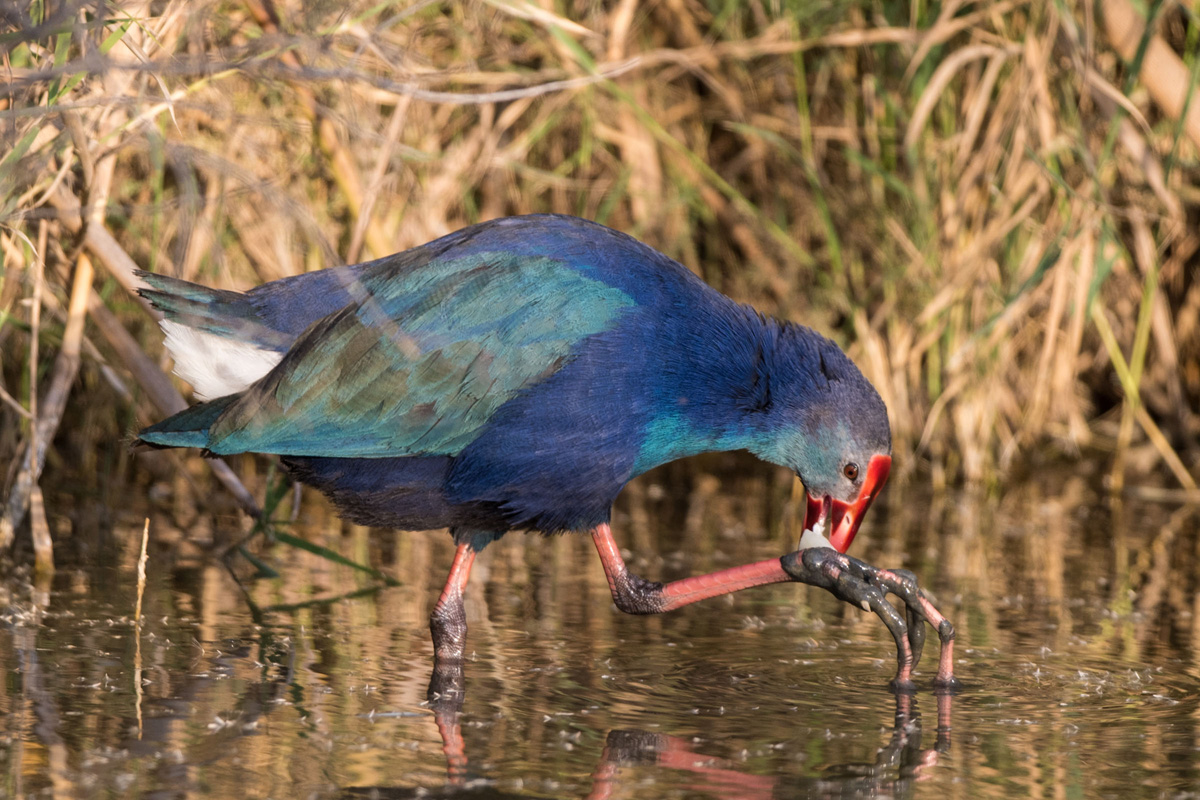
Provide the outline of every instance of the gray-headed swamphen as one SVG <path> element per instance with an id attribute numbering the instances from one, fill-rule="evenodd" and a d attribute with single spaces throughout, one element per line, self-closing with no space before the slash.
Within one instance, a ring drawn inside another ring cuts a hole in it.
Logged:
<path id="1" fill-rule="evenodd" d="M 952 684 L 952 627 L 920 593 L 911 574 L 875 568 L 845 554 L 891 467 L 891 436 L 885 407 L 877 391 L 836 345 L 807 327 L 772 319 L 717 292 L 671 258 L 606 227 L 566 216 L 536 215 L 483 222 L 395 256 L 273 281 L 244 293 L 217 290 L 146 272 L 144 296 L 163 313 L 167 348 L 203 402 L 141 431 L 140 441 L 154 446 L 202 448 L 210 454 L 276 453 L 293 477 L 324 492 L 344 516 L 361 524 L 419 530 L 449 527 L 458 546 L 449 578 L 430 621 L 439 663 L 461 663 L 467 631 L 462 596 L 476 552 L 511 530 L 592 532 L 618 609 L 634 614 L 657 613 L 751 586 L 788 581 L 817 585 L 882 617 L 898 645 L 897 687 L 907 688 L 924 640 L 923 619 L 937 627 L 943 643 L 938 685 Z M 829 523 L 829 541 L 773 559 L 663 584 L 642 579 L 628 572 L 608 526 L 614 498 L 631 479 L 663 463 L 702 452 L 744 450 L 797 472 L 808 493 L 805 529 L 819 532 Z M 904 617 L 884 598 L 889 592 L 903 599 Z"/>

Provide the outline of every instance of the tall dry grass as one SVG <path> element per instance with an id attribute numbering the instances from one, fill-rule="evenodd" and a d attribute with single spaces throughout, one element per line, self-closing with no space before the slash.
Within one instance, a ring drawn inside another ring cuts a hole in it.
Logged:
<path id="1" fill-rule="evenodd" d="M 827 4 L 684 0 L 552 3 L 523 0 L 407 4 L 199 3 L 17 4 L 4 11 L 5 88 L 0 103 L 0 249 L 0 464 L 9 464 L 0 546 L 36 497 L 42 460 L 87 475 L 124 475 L 123 436 L 185 402 L 165 374 L 154 321 L 129 291 L 133 266 L 233 288 L 407 248 L 481 219 L 539 211 L 574 213 L 629 232 L 685 263 L 721 290 L 781 316 L 805 321 L 845 343 L 888 402 L 902 472 L 925 466 L 935 482 L 996 480 L 1049 451 L 1112 453 L 1114 487 L 1160 474 L 1167 489 L 1195 499 L 1200 388 L 1200 95 L 1200 22 L 1178 3 L 1150 2 L 1150 25 L 1124 1 Z M 151 454 L 146 468 L 204 480 L 181 455 Z M 246 508 L 255 503 L 230 469 L 214 461 L 218 476 Z"/>

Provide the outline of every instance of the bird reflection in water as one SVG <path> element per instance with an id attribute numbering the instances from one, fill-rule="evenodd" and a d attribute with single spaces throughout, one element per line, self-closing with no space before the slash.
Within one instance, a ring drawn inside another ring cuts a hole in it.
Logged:
<path id="1" fill-rule="evenodd" d="M 909 795 L 912 784 L 925 779 L 949 749 L 954 691 L 942 688 L 935 691 L 937 721 L 934 747 L 924 748 L 923 721 L 916 698 L 911 692 L 897 692 L 894 723 L 889 741 L 878 752 L 873 762 L 831 765 L 818 777 L 785 779 L 742 772 L 727 760 L 694 752 L 690 740 L 668 734 L 620 728 L 610 731 L 594 772 L 588 800 L 628 796 L 628 790 L 644 779 L 639 770 L 649 767 L 690 773 L 695 780 L 684 787 L 687 791 L 700 791 L 731 800 L 766 800 L 779 797 L 901 797 Z M 392 798 L 417 797 L 475 797 L 502 798 L 523 796 L 498 791 L 494 786 L 470 779 L 469 762 L 460 724 L 465 690 L 462 666 L 443 666 L 434 668 L 429 689 L 429 703 L 442 740 L 447 769 L 447 784 L 440 790 L 405 788 L 357 787 L 348 791 L 346 797 Z"/>

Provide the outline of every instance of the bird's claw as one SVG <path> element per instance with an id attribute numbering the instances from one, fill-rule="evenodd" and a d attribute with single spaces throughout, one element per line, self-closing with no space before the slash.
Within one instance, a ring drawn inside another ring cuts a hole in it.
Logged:
<path id="1" fill-rule="evenodd" d="M 897 647 L 897 673 L 891 684 L 895 691 L 906 693 L 916 690 L 911 675 L 922 654 L 926 634 L 923 622 L 928 622 L 937 629 L 942 646 L 942 656 L 935 685 L 953 688 L 956 684 L 952 672 L 952 643 L 954 636 L 953 626 L 934 607 L 919 588 L 915 575 L 911 571 L 881 569 L 830 548 L 811 548 L 794 552 L 781 557 L 781 566 L 795 581 L 824 588 L 840 599 L 858 606 L 879 616 L 892 635 Z M 885 597 L 892 593 L 903 601 L 905 612 L 903 618 Z"/>

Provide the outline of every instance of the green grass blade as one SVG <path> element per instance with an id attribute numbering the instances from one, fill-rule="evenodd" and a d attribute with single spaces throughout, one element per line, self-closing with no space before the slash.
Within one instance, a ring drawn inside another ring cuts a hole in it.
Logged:
<path id="1" fill-rule="evenodd" d="M 285 532 L 277 531 L 274 535 L 275 539 L 280 542 L 316 555 L 324 559 L 362 572 L 393 586 L 401 584 L 395 579 L 379 571 L 351 560 L 330 549 Z"/>

